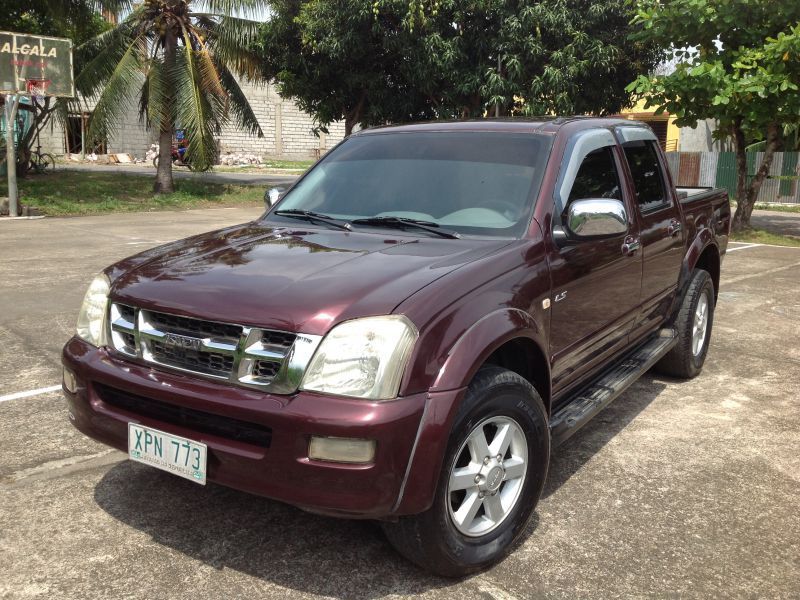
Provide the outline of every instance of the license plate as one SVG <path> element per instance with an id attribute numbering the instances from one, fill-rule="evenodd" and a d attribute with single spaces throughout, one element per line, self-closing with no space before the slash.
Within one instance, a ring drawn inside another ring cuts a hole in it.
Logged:
<path id="1" fill-rule="evenodd" d="M 132 423 L 128 423 L 128 446 L 130 459 L 158 468 L 203 485 L 206 483 L 207 448 L 205 444 Z"/>

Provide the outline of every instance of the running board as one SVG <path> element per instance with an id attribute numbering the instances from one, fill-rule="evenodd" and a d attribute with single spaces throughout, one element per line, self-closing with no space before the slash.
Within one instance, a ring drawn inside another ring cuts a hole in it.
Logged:
<path id="1" fill-rule="evenodd" d="M 660 360 L 677 342 L 677 332 L 672 329 L 662 329 L 656 337 L 651 339 L 613 365 L 603 374 L 589 385 L 578 391 L 570 401 L 556 412 L 550 419 L 551 443 L 553 447 L 560 445 L 580 429 L 593 417 L 620 395 L 642 375 Z"/>

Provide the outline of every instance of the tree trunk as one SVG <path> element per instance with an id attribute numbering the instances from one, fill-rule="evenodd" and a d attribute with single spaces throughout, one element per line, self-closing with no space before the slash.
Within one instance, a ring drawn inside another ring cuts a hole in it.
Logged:
<path id="1" fill-rule="evenodd" d="M 357 104 L 352 111 L 345 113 L 345 138 L 350 136 L 355 125 L 361 121 L 363 110 L 366 101 L 367 91 L 363 90 Z"/>
<path id="2" fill-rule="evenodd" d="M 735 124 L 733 133 L 735 145 L 737 168 L 737 192 L 736 196 L 737 206 L 733 219 L 732 227 L 735 232 L 750 228 L 750 220 L 760 189 L 770 170 L 780 139 L 780 129 L 777 123 L 768 124 L 767 131 L 766 146 L 764 156 L 751 182 L 747 183 L 747 165 L 744 134 L 741 129 L 741 120 Z"/>
<path id="3" fill-rule="evenodd" d="M 158 194 L 168 194 L 174 192 L 174 184 L 172 170 L 172 142 L 174 126 L 174 113 L 172 105 L 175 98 L 171 96 L 165 100 L 168 106 L 165 114 L 170 116 L 161 120 L 158 143 L 159 147 L 159 155 L 154 192 Z M 170 74 L 173 70 L 176 56 L 177 40 L 175 32 L 170 27 L 165 34 L 164 61 L 165 72 Z"/>

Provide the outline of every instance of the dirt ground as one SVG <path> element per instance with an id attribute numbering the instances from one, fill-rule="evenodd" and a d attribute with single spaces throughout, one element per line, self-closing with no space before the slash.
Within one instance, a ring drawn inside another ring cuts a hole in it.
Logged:
<path id="1" fill-rule="evenodd" d="M 321 596 L 365 599 L 419 595 L 428 598 L 601 598 L 650 596 L 780 598 L 800 596 L 800 249 L 735 244 L 726 258 L 709 357 L 701 377 L 685 383 L 647 375 L 553 455 L 547 487 L 525 539 L 508 559 L 485 573 L 458 582 L 432 577 L 405 562 L 389 547 L 374 524 L 317 517 L 282 504 L 213 485 L 203 487 L 138 464 L 80 435 L 69 424 L 60 391 L 59 350 L 73 330 L 78 307 L 91 275 L 116 259 L 162 242 L 256 217 L 258 210 L 230 209 L 0 223 L 0 568 L 0 598 L 272 598 Z"/>

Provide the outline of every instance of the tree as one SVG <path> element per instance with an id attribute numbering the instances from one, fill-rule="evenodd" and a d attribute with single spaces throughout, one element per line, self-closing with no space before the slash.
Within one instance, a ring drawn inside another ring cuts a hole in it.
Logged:
<path id="1" fill-rule="evenodd" d="M 418 119 L 554 113 L 613 113 L 628 104 L 630 96 L 624 87 L 637 73 L 653 69 L 659 56 L 651 42 L 629 40 L 634 9 L 628 0 L 605 0 L 589 3 L 582 0 L 279 0 L 272 3 L 273 17 L 264 27 L 259 46 L 268 74 L 276 79 L 280 94 L 293 97 L 324 126 L 335 120 L 344 120 L 347 134 L 357 122 L 363 125 Z"/>
<path id="2" fill-rule="evenodd" d="M 185 159 L 201 171 L 212 165 L 217 150 L 214 136 L 232 116 L 238 126 L 260 137 L 264 134 L 236 78 L 259 79 L 258 61 L 249 49 L 258 31 L 258 22 L 236 15 L 255 16 L 263 7 L 263 0 L 146 0 L 141 4 L 134 5 L 129 15 L 116 26 L 78 48 L 78 58 L 86 62 L 76 78 L 76 89 L 86 98 L 98 98 L 89 125 L 89 137 L 102 138 L 113 134 L 126 110 L 138 99 L 140 117 L 148 126 L 159 131 L 159 162 L 154 189 L 155 193 L 169 193 L 174 190 L 171 160 L 172 137 L 177 122 L 187 131 L 188 143 Z"/>
<path id="3" fill-rule="evenodd" d="M 800 123 L 800 4 L 789 2 L 776 3 L 769 0 L 671 0 L 667 2 L 646 0 L 636 19 L 643 27 L 641 35 L 657 44 L 673 44 L 679 61 L 673 73 L 656 76 L 641 75 L 627 88 L 647 98 L 647 105 L 676 115 L 676 125 L 694 127 L 699 119 L 714 119 L 718 122 L 717 137 L 731 137 L 736 151 L 737 172 L 736 211 L 733 220 L 733 230 L 749 228 L 751 214 L 762 184 L 768 174 L 784 128 L 791 130 Z M 764 140 L 764 155 L 752 178 L 748 180 L 746 145 L 753 140 Z"/>
<path id="4" fill-rule="evenodd" d="M 410 67 L 418 62 L 419 45 L 415 44 L 403 21 L 408 5 L 403 3 L 366 0 L 275 0 L 270 4 L 272 17 L 263 27 L 257 47 L 262 60 L 264 73 L 275 80 L 281 96 L 295 99 L 302 110 L 312 114 L 322 131 L 333 121 L 344 121 L 347 136 L 356 124 L 370 125 L 412 118 L 428 118 L 434 114 L 431 101 L 414 82 Z"/>
<path id="5" fill-rule="evenodd" d="M 438 79 L 444 104 L 460 117 L 479 117 L 483 115 L 600 114 L 615 113 L 630 103 L 630 93 L 624 89 L 630 78 L 641 72 L 648 72 L 656 65 L 659 52 L 649 41 L 632 41 L 628 35 L 634 30 L 630 23 L 635 13 L 632 2 L 625 0 L 604 0 L 592 2 L 575 0 L 441 0 L 436 11 L 421 23 L 420 32 L 427 50 L 424 54 L 434 67 L 425 69 Z"/>

